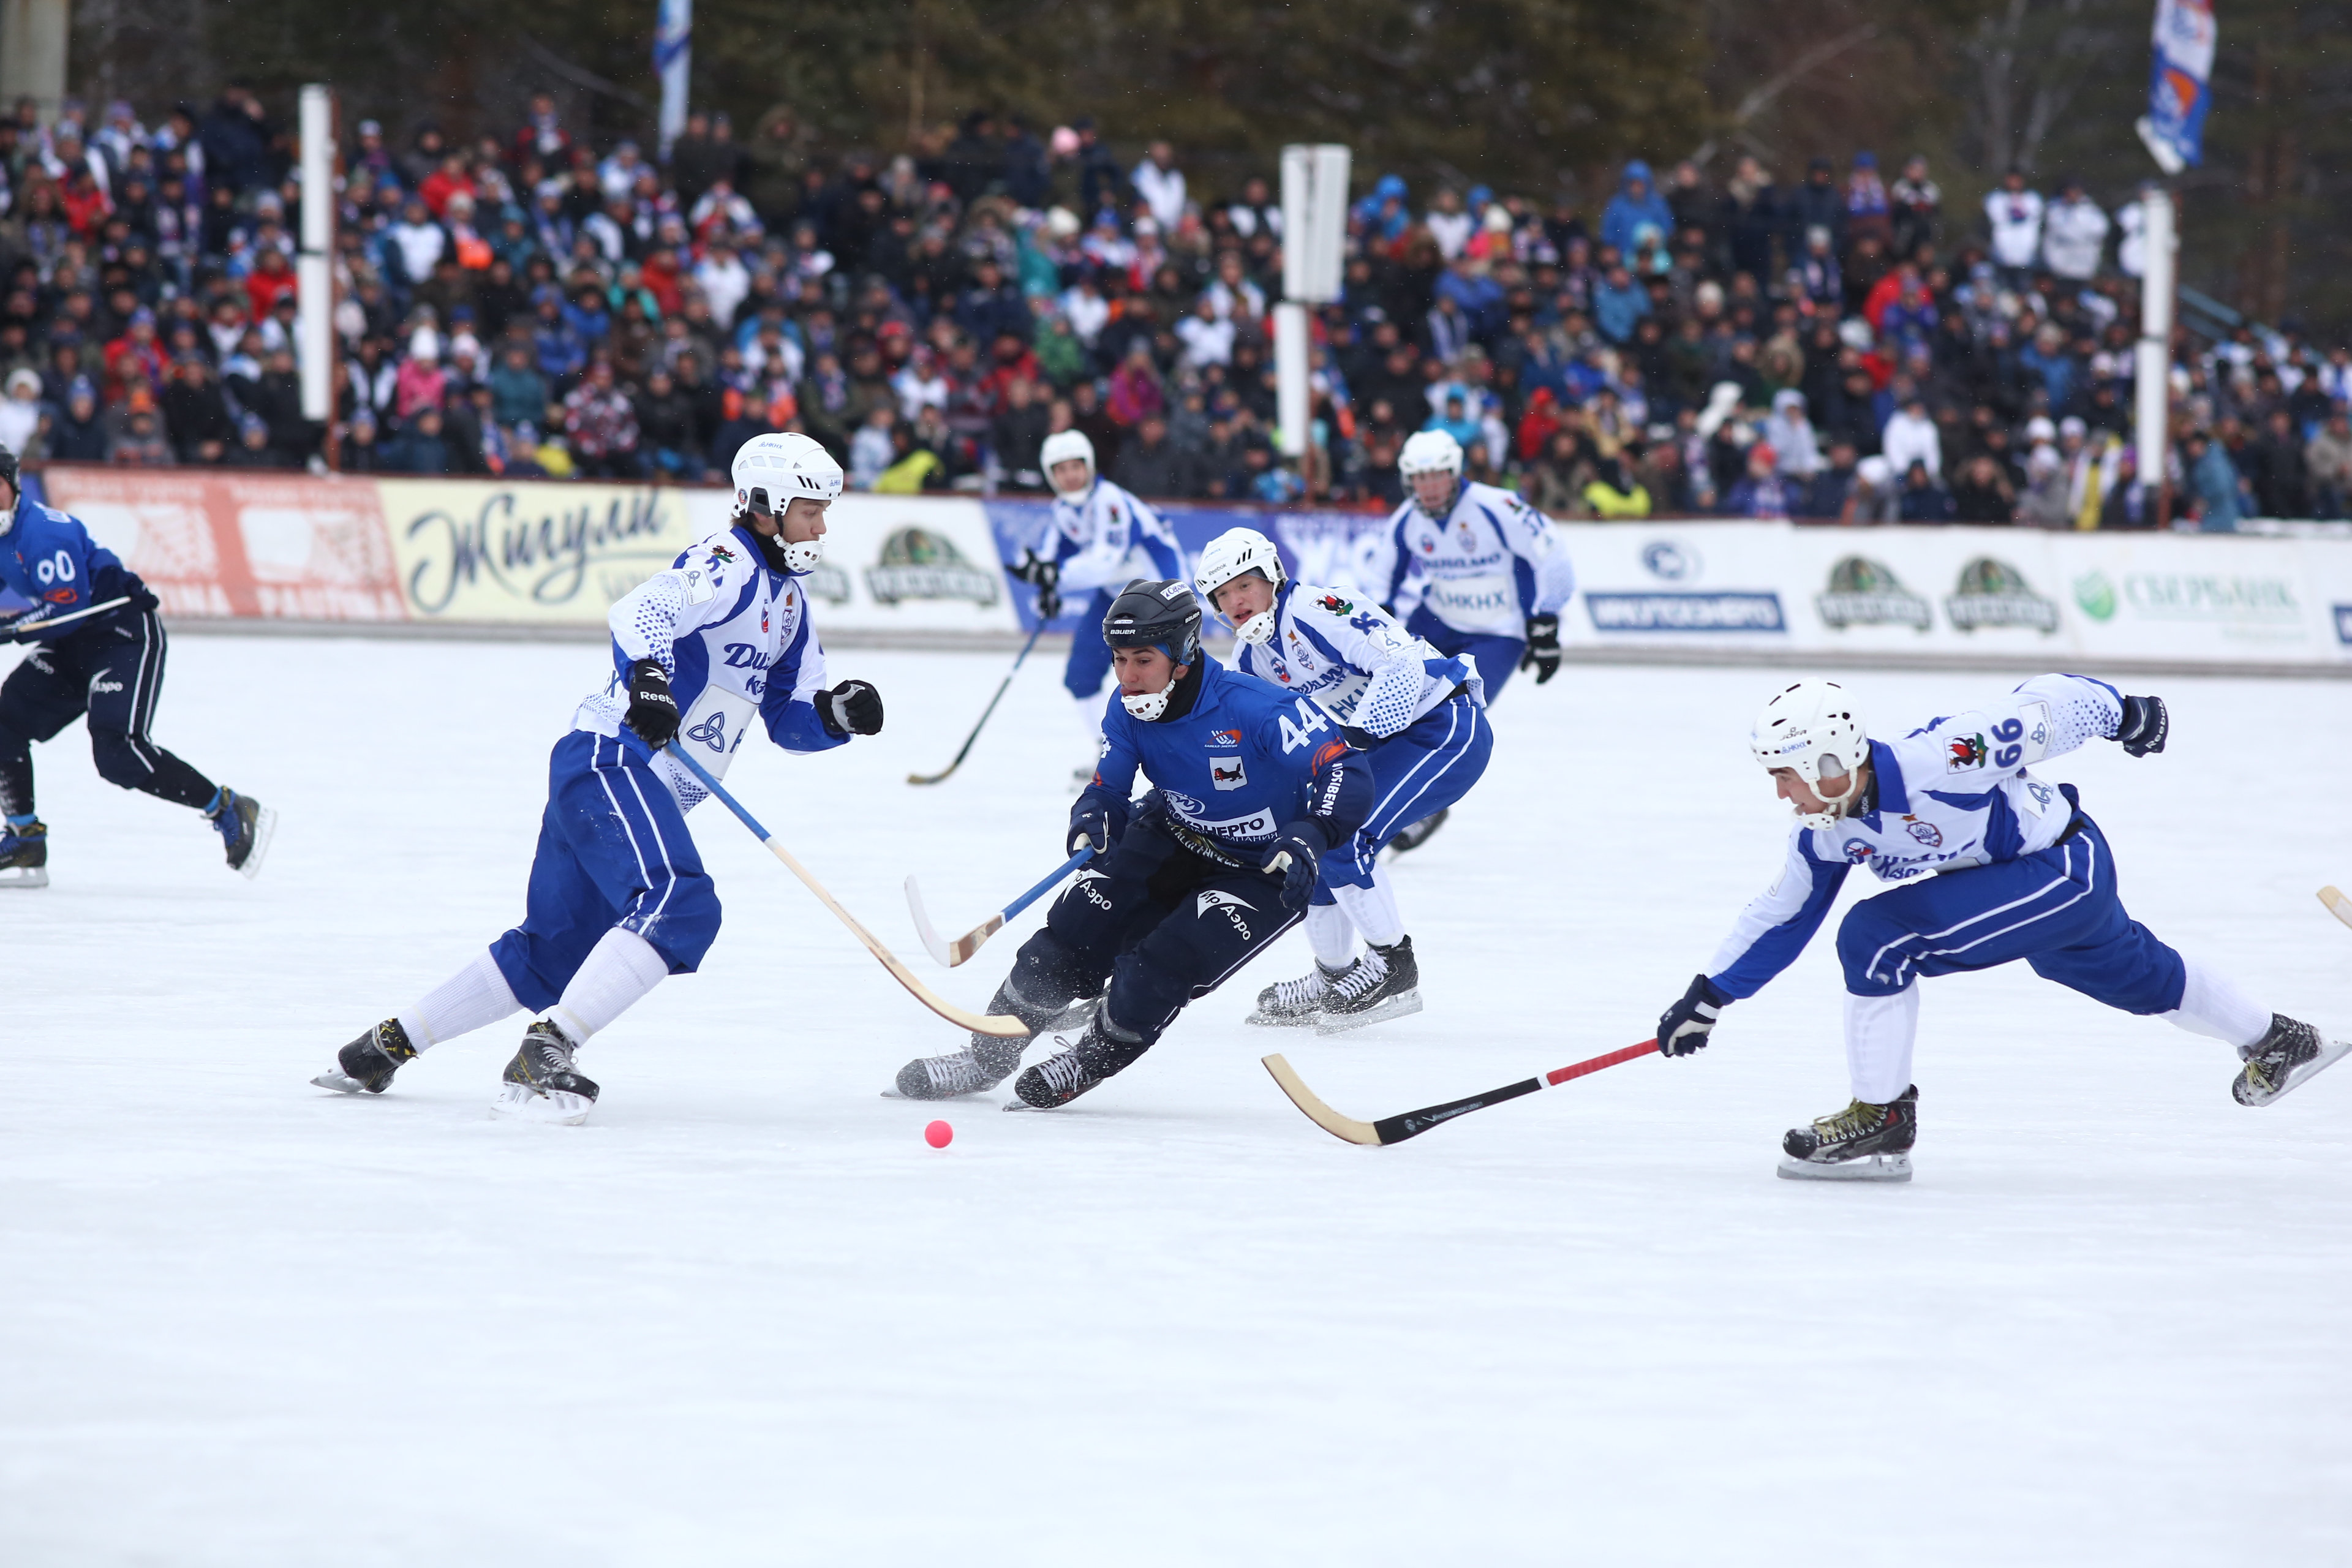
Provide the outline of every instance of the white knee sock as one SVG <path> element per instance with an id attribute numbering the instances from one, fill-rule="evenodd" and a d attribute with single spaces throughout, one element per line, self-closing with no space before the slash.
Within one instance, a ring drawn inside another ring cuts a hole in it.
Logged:
<path id="1" fill-rule="evenodd" d="M 2251 999 L 2231 982 L 2204 966 L 2196 958 L 2185 958 L 2186 984 L 2180 1007 L 2159 1016 L 2179 1028 L 2242 1047 L 2261 1039 L 2271 1027 L 2272 1015 Z"/>
<path id="2" fill-rule="evenodd" d="M 668 963 L 642 936 L 617 925 L 606 932 L 575 973 L 549 1016 L 575 1046 L 583 1045 L 649 992 L 668 972 Z"/>
<path id="3" fill-rule="evenodd" d="M 1332 889 L 1339 904 L 1368 942 L 1380 947 L 1393 946 L 1407 934 L 1395 901 L 1393 884 L 1384 867 L 1375 866 L 1371 889 L 1340 886 Z"/>
<path id="4" fill-rule="evenodd" d="M 523 1009 L 487 948 L 457 973 L 397 1017 L 412 1046 L 419 1051 L 499 1021 Z"/>
<path id="5" fill-rule="evenodd" d="M 1101 737 L 1103 718 L 1108 700 L 1098 691 L 1096 695 L 1073 699 L 1073 709 L 1078 722 L 1091 745 L 1097 745 Z"/>
<path id="6" fill-rule="evenodd" d="M 1844 1003 L 1844 1026 L 1853 1097 L 1868 1104 L 1887 1104 L 1897 1099 L 1910 1084 L 1919 998 L 1916 982 L 1892 996 L 1864 996 L 1847 993 Z"/>
<path id="7" fill-rule="evenodd" d="M 1344 910 L 1337 905 L 1310 905 L 1303 921 L 1317 961 L 1326 970 L 1339 970 L 1348 965 L 1352 959 L 1356 936 L 1355 927 Z"/>

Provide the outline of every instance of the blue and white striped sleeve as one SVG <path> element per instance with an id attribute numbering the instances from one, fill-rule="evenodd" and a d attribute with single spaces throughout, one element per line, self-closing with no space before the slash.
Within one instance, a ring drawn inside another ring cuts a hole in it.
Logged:
<path id="1" fill-rule="evenodd" d="M 1709 980 L 1723 993 L 1736 999 L 1753 995 L 1797 958 L 1821 926 L 1850 868 L 1844 861 L 1828 862 L 1812 854 L 1811 831 L 1801 824 L 1793 824 L 1782 874 L 1773 886 L 1742 910 L 1734 927 L 1709 963 Z"/>

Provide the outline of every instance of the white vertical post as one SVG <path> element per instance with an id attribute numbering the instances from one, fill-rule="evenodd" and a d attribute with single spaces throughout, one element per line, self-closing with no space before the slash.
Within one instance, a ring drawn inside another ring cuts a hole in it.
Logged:
<path id="1" fill-rule="evenodd" d="M 11 113 L 18 98 L 27 96 L 36 99 L 45 120 L 55 117 L 65 97 L 71 19 L 71 0 L 0 0 L 0 99 Z"/>
<path id="2" fill-rule="evenodd" d="M 2169 368 L 2176 269 L 2174 207 L 2168 190 L 2153 186 L 2143 195 L 2145 260 L 2142 280 L 2142 324 L 2135 353 L 2135 439 L 2138 476 L 2143 482 L 2161 489 L 2166 479 L 2168 452 Z"/>
<path id="3" fill-rule="evenodd" d="M 1284 146 L 1281 155 L 1281 205 L 1284 227 L 1284 294 L 1286 299 L 1305 299 L 1308 291 L 1307 237 L 1313 226 L 1313 149 L 1304 145 Z"/>
<path id="4" fill-rule="evenodd" d="M 334 186 L 333 100 L 331 89 L 323 84 L 307 84 L 299 93 L 300 229 L 297 268 L 298 285 L 297 354 L 304 418 L 324 422 L 332 415 L 333 316 L 332 245 L 336 196 Z"/>
<path id="5" fill-rule="evenodd" d="M 1275 310 L 1278 440 L 1280 449 L 1286 457 L 1302 458 L 1307 450 L 1310 418 L 1309 335 L 1307 306 L 1292 300 L 1278 304 Z"/>
<path id="6" fill-rule="evenodd" d="M 1275 338 L 1279 447 L 1287 457 L 1302 458 L 1307 450 L 1310 410 L 1310 335 L 1307 305 L 1338 300 L 1340 292 L 1350 164 L 1350 151 L 1343 145 L 1286 145 L 1281 155 L 1285 301 L 1276 307 Z"/>
<path id="7" fill-rule="evenodd" d="M 692 0 L 659 0 L 653 58 L 661 82 L 662 93 L 658 121 L 660 152 L 665 160 L 688 119 L 691 61 Z"/>

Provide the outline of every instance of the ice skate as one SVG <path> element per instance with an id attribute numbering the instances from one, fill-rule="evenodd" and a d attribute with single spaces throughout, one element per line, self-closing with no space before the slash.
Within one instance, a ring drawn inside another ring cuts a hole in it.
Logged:
<path id="1" fill-rule="evenodd" d="M 222 785 L 215 801 L 204 815 L 224 839 L 227 867 L 251 879 L 257 876 L 274 834 L 276 811 Z"/>
<path id="2" fill-rule="evenodd" d="M 46 826 L 36 819 L 0 826 L 0 889 L 37 889 L 47 886 Z"/>
<path id="3" fill-rule="evenodd" d="M 1130 1065 L 1148 1047 L 1140 1037 L 1129 1036 L 1109 1021 L 1105 1012 L 1097 1009 L 1076 1045 L 1056 1039 L 1063 1047 L 1056 1055 L 1021 1072 L 1013 1088 L 1016 1098 L 1003 1106 L 1006 1110 L 1046 1110 L 1062 1107 Z"/>
<path id="4" fill-rule="evenodd" d="M 1318 1035 L 1334 1035 L 1423 1010 L 1418 992 L 1418 971 L 1409 934 L 1390 947 L 1370 946 L 1345 973 L 1332 979 L 1316 1025 Z"/>
<path id="5" fill-rule="evenodd" d="M 1076 999 L 1050 1011 L 1022 997 L 1008 981 L 1001 984 L 988 1006 L 991 1013 L 1019 1017 L 1032 1031 L 1027 1039 L 1013 1040 L 975 1034 L 964 1050 L 936 1057 L 918 1058 L 900 1068 L 892 1089 L 885 1091 L 885 1097 L 916 1100 L 942 1100 L 985 1092 L 1019 1069 L 1022 1055 L 1031 1040 L 1046 1032 L 1084 1030 L 1099 999 L 1091 996 Z"/>
<path id="6" fill-rule="evenodd" d="M 1246 1024 L 1263 1026 L 1312 1026 L 1318 1022 L 1331 984 L 1349 971 L 1350 965 L 1330 970 L 1317 960 L 1314 970 L 1299 979 L 1276 983 L 1260 991 L 1255 1009 L 1245 1019 Z"/>
<path id="7" fill-rule="evenodd" d="M 2264 1106 L 2295 1089 L 2352 1051 L 2352 1041 L 2325 1041 L 2313 1026 L 2282 1015 L 2273 1015 L 2271 1027 L 2262 1039 L 2240 1050 L 2246 1064 L 2231 1084 L 2233 1098 L 2243 1106 Z"/>
<path id="8" fill-rule="evenodd" d="M 336 1066 L 310 1079 L 315 1086 L 346 1094 L 381 1094 L 388 1088 L 398 1068 L 418 1055 L 397 1019 L 385 1019 L 340 1050 Z"/>
<path id="9" fill-rule="evenodd" d="M 1882 1105 L 1853 1100 L 1844 1110 L 1789 1131 L 1784 1138 L 1785 1155 L 1777 1170 L 1780 1177 L 1795 1179 L 1907 1182 L 1913 1177 L 1909 1152 L 1916 1141 L 1917 1089 L 1912 1085 L 1893 1103 Z"/>
<path id="10" fill-rule="evenodd" d="M 1411 824 L 1391 837 L 1389 846 L 1394 855 L 1401 855 L 1421 847 L 1441 827 L 1450 814 L 1450 807 L 1445 807 Z"/>
<path id="11" fill-rule="evenodd" d="M 574 1047 L 549 1019 L 542 1019 L 530 1026 L 517 1054 L 505 1069 L 502 1089 L 491 1107 L 494 1117 L 577 1126 L 586 1120 L 599 1092 L 597 1084 L 574 1070 Z"/>

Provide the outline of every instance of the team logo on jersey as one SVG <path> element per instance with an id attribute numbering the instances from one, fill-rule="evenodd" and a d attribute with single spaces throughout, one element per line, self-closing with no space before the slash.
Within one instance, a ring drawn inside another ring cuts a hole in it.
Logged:
<path id="1" fill-rule="evenodd" d="M 1865 841 L 1858 838 L 1846 839 L 1842 847 L 1845 858 L 1852 864 L 1861 864 L 1869 858 L 1874 852 L 1874 847 Z"/>
<path id="2" fill-rule="evenodd" d="M 768 607 L 763 605 L 761 614 L 761 630 L 763 635 L 768 635 L 771 629 L 770 612 Z"/>
<path id="3" fill-rule="evenodd" d="M 1425 538 L 1421 542 L 1421 547 L 1424 555 L 1433 555 L 1437 551 L 1439 542 L 1436 539 Z"/>
<path id="4" fill-rule="evenodd" d="M 724 725 L 725 712 L 721 710 L 712 712 L 705 721 L 693 727 L 687 731 L 688 738 L 704 744 L 715 752 L 724 754 L 728 749 L 725 743 Z"/>
<path id="5" fill-rule="evenodd" d="M 1238 729 L 1213 730 L 1209 732 L 1206 743 L 1212 749 L 1236 749 L 1241 743 L 1242 733 Z"/>
<path id="6" fill-rule="evenodd" d="M 1906 831 L 1922 845 L 1931 848 L 1939 847 L 1944 840 L 1939 829 L 1934 824 L 1906 817 Z"/>
<path id="7" fill-rule="evenodd" d="M 1326 594 L 1317 603 L 1326 611 L 1336 616 L 1344 616 L 1352 614 L 1354 607 L 1351 602 L 1344 599 L 1335 594 Z"/>
<path id="8" fill-rule="evenodd" d="M 1202 802 L 1195 798 L 1177 791 L 1166 791 L 1163 796 L 1170 806 L 1181 814 L 1190 816 L 1198 816 L 1204 809 Z"/>
<path id="9" fill-rule="evenodd" d="M 711 549 L 711 564 L 715 568 L 723 563 L 731 563 L 736 560 L 736 556 L 722 544 L 712 544 Z"/>
<path id="10" fill-rule="evenodd" d="M 2036 801 L 2038 805 L 2046 809 L 2052 803 L 2055 792 L 2046 785 L 2036 781 L 2027 779 L 2021 780 Z"/>
<path id="11" fill-rule="evenodd" d="M 1210 768 L 1213 787 L 1219 791 L 1230 791 L 1244 788 L 1246 784 L 1245 770 L 1242 759 L 1234 758 L 1211 758 Z"/>
<path id="12" fill-rule="evenodd" d="M 1948 772 L 1969 771 L 1982 766 L 1988 755 L 1986 743 L 1981 734 L 1952 737 L 1947 743 Z"/>
<path id="13" fill-rule="evenodd" d="M 1470 522 L 1465 519 L 1456 524 L 1462 544 L 1465 549 L 1475 549 L 1477 542 L 1476 535 Z"/>

